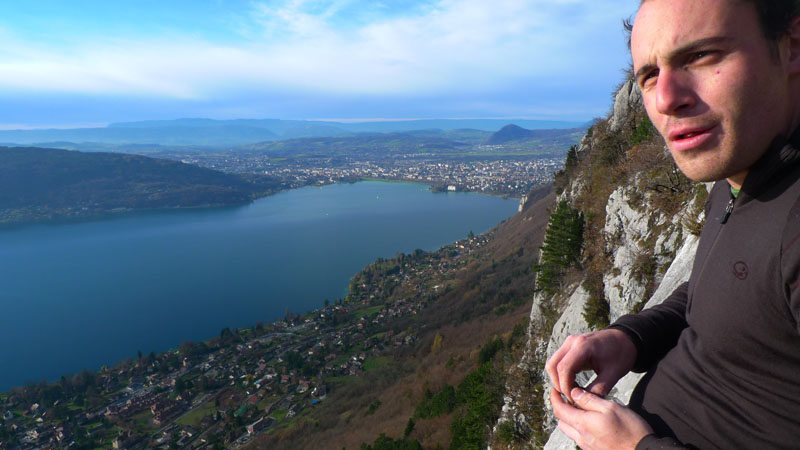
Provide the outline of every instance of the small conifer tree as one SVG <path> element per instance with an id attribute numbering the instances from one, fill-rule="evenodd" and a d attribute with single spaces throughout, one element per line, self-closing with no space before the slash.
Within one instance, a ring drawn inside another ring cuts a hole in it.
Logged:
<path id="1" fill-rule="evenodd" d="M 567 201 L 560 201 L 556 209 L 550 216 L 543 244 L 541 248 L 542 252 L 539 263 L 534 266 L 537 275 L 537 290 L 542 291 L 549 295 L 553 295 L 560 287 L 561 279 L 568 268 L 578 265 L 583 243 L 584 216 L 581 212 L 571 207 Z"/>

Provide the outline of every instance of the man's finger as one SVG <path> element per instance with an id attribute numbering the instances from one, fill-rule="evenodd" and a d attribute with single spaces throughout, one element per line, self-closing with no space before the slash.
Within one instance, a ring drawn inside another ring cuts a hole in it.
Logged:
<path id="1" fill-rule="evenodd" d="M 584 360 L 585 356 L 582 351 L 578 351 L 574 350 L 565 355 L 556 368 L 558 373 L 559 384 L 557 387 L 559 391 L 566 395 L 570 402 L 574 401 L 571 397 L 571 390 L 576 387 L 575 380 L 576 373 L 580 371 L 585 364 Z"/>
<path id="2" fill-rule="evenodd" d="M 559 371 L 560 383 L 557 389 L 564 394 L 569 402 L 573 402 L 573 399 L 571 397 L 571 391 L 575 385 L 574 382 L 574 374 L 569 372 L 570 371 Z"/>
<path id="3" fill-rule="evenodd" d="M 578 442 L 581 438 L 580 433 L 573 427 L 565 421 L 559 421 L 558 427 L 564 435 L 576 442 Z"/>
<path id="4" fill-rule="evenodd" d="M 553 411 L 557 418 L 573 427 L 581 418 L 581 416 L 586 413 L 571 405 L 563 400 L 559 392 L 554 389 L 552 389 L 550 394 Z"/>
<path id="5" fill-rule="evenodd" d="M 585 389 L 590 392 L 595 394 L 601 397 L 605 397 L 611 390 L 611 389 L 617 380 L 610 382 L 599 374 L 594 381 L 588 385 Z"/>
<path id="6" fill-rule="evenodd" d="M 557 370 L 558 365 L 562 359 L 569 349 L 567 345 L 562 345 L 550 358 L 547 362 L 545 368 L 553 384 L 557 389 L 561 389 L 558 371 Z"/>

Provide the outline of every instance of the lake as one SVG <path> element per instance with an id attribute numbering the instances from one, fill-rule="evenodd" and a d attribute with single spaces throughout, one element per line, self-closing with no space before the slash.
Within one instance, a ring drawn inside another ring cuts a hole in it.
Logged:
<path id="1" fill-rule="evenodd" d="M 464 193 L 432 193 L 427 186 L 407 183 L 363 182 L 292 190 L 258 200 L 243 207 L 163 211 L 129 214 L 104 220 L 54 225 L 34 225 L 0 231 L 0 391 L 29 381 L 50 380 L 85 369 L 93 370 L 142 353 L 161 352 L 186 340 L 201 341 L 218 335 L 224 327 L 243 327 L 278 319 L 288 310 L 303 313 L 346 295 L 350 277 L 379 257 L 388 257 L 420 248 L 428 251 L 466 237 L 470 230 L 481 234 L 516 212 L 519 200 Z"/>

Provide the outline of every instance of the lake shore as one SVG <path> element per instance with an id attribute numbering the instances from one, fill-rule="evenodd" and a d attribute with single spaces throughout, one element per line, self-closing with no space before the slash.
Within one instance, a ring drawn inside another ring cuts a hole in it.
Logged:
<path id="1" fill-rule="evenodd" d="M 0 298 L 9 313 L 0 323 L 4 338 L 22 343 L 6 350 L 1 359 L 12 362 L 0 388 L 43 378 L 54 379 L 64 373 L 107 364 L 138 352 L 161 351 L 185 340 L 205 340 L 227 325 L 237 327 L 254 322 L 253 316 L 267 322 L 284 315 L 287 308 L 299 312 L 317 308 L 327 299 L 332 301 L 345 295 L 350 277 L 377 257 L 386 257 L 420 248 L 430 250 L 465 237 L 470 230 L 479 234 L 517 211 L 517 201 L 470 194 L 437 196 L 415 184 L 362 182 L 351 185 L 341 184 L 318 189 L 300 189 L 283 192 L 241 207 L 202 210 L 132 213 L 107 221 L 82 222 L 55 226 L 38 225 L 0 232 L 1 270 L 4 288 Z M 36 332 L 47 328 L 56 341 Z"/>

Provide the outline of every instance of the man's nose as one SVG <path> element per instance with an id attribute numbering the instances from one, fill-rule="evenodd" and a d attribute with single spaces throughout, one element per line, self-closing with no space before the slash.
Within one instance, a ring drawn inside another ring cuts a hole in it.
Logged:
<path id="1" fill-rule="evenodd" d="M 664 70 L 662 69 L 659 74 L 657 82 L 657 108 L 660 113 L 666 115 L 673 115 L 691 108 L 696 102 L 696 97 L 687 74 L 681 70 Z"/>

